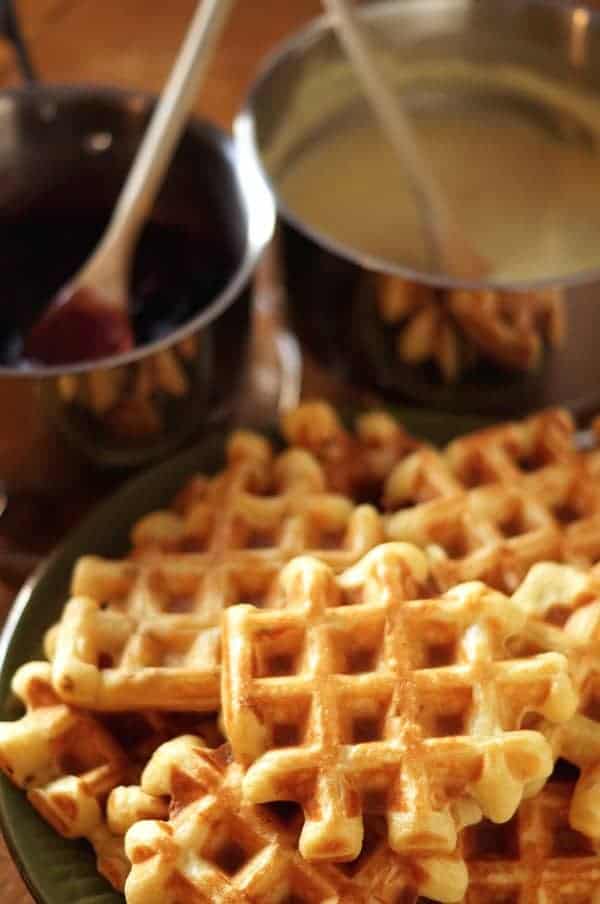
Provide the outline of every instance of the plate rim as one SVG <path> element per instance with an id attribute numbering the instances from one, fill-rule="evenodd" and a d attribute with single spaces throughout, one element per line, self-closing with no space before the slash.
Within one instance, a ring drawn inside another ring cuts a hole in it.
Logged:
<path id="1" fill-rule="evenodd" d="M 0 633 L 0 673 L 3 669 L 11 639 L 30 600 L 36 585 L 50 566 L 54 554 L 62 548 L 62 541 L 55 551 L 38 565 L 19 590 Z M 46 900 L 41 896 L 41 891 L 36 888 L 27 871 L 24 861 L 8 826 L 8 816 L 3 794 L 0 790 L 0 833 L 17 872 L 36 904 L 47 904 Z"/>

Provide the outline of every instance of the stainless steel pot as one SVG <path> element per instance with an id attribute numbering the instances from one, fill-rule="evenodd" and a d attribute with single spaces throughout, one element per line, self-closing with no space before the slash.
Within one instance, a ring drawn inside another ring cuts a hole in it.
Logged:
<path id="1" fill-rule="evenodd" d="M 295 214 L 282 199 L 281 185 L 291 166 L 306 150 L 330 136 L 344 119 L 365 106 L 328 20 L 323 17 L 282 45 L 265 64 L 235 125 L 236 136 L 247 158 L 259 162 L 278 200 L 281 240 L 292 323 L 309 353 L 343 380 L 373 389 L 394 400 L 411 400 L 431 408 L 485 414 L 517 414 L 549 404 L 561 403 L 584 415 L 600 406 L 600 357 L 596 350 L 600 333 L 599 270 L 569 274 L 565 278 L 504 286 L 513 301 L 513 293 L 551 285 L 561 292 L 568 318 L 568 336 L 560 349 L 546 348 L 541 366 L 529 373 L 517 372 L 484 358 L 458 382 L 447 386 L 430 367 L 410 365 L 397 359 L 395 332 L 374 313 L 382 278 L 398 279 L 414 287 L 430 287 L 431 291 L 479 290 L 487 287 L 421 272 L 360 253 L 317 230 Z M 368 5 L 359 12 L 390 78 L 408 61 L 435 60 L 441 57 L 486 63 L 514 63 L 578 87 L 600 103 L 600 16 L 581 6 L 543 0 L 396 0 Z M 410 102 L 417 104 L 448 103 L 440 94 L 416 91 Z M 548 122 L 548 129 L 577 128 L 587 141 L 586 122 Z"/>
<path id="2" fill-rule="evenodd" d="M 156 223 L 187 228 L 198 237 L 199 267 L 204 255 L 210 255 L 216 235 L 226 254 L 228 270 L 221 290 L 193 318 L 159 340 L 142 346 L 126 355 L 72 367 L 20 369 L 0 366 L 0 478 L 11 487 L 60 487 L 77 482 L 90 467 L 134 467 L 164 456 L 228 412 L 242 373 L 249 328 L 250 281 L 257 258 L 270 237 L 275 219 L 272 198 L 259 172 L 238 153 L 231 139 L 211 124 L 193 120 L 183 138 L 153 215 Z M 141 94 L 94 86 L 30 86 L 0 93 L 0 219 L 9 220 L 59 212 L 62 218 L 96 212 L 101 219 L 111 209 L 151 112 L 152 98 Z M 212 240 L 203 245 L 202 235 Z"/>

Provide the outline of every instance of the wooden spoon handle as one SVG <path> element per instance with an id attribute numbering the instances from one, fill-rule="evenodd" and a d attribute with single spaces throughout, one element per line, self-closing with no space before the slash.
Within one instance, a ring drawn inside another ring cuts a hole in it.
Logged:
<path id="1" fill-rule="evenodd" d="M 427 249 L 435 264 L 458 276 L 477 278 L 489 269 L 487 265 L 471 247 L 457 225 L 445 195 L 422 154 L 411 123 L 400 101 L 377 70 L 369 44 L 356 17 L 352 0 L 323 0 L 323 4 L 332 17 L 337 37 L 349 60 L 362 89 L 379 121 L 383 131 L 406 170 L 422 216 Z"/>
<path id="2" fill-rule="evenodd" d="M 112 245 L 116 243 L 131 249 L 137 238 L 140 230 L 149 215 L 196 97 L 200 82 L 208 67 L 222 31 L 235 0 L 201 0 L 195 13 L 176 61 L 152 117 L 114 210 L 103 244 Z"/>

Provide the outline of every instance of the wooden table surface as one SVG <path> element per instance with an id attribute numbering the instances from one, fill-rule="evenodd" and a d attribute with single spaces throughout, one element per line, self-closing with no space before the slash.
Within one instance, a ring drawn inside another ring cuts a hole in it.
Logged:
<path id="1" fill-rule="evenodd" d="M 21 23 L 35 65 L 42 80 L 54 82 L 73 82 L 77 81 L 115 83 L 124 87 L 160 91 L 195 5 L 195 0 L 40 0 L 16 0 Z M 238 4 L 197 105 L 197 112 L 228 128 L 242 101 L 262 58 L 279 40 L 320 12 L 319 0 L 262 0 L 258 3 L 245 1 Z M 31 904 L 32 899 L 18 875 L 0 839 L 0 901 L 15 904 Z M 0 86 L 14 86 L 20 81 L 12 49 L 0 41 Z M 8 610 L 11 599 L 0 585 L 0 622 Z"/>

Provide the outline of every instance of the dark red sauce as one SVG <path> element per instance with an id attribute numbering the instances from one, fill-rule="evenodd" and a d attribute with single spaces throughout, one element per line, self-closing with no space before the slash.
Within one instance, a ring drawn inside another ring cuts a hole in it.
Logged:
<path id="1" fill-rule="evenodd" d="M 67 285 L 51 302 L 49 308 L 34 325 L 24 340 L 24 354 L 26 358 L 50 365 L 60 365 L 77 363 L 83 360 L 95 360 L 127 352 L 133 348 L 134 342 L 127 312 L 104 304 L 94 291 L 83 286 L 73 289 Z"/>
<path id="2" fill-rule="evenodd" d="M 71 279 L 96 246 L 106 226 L 107 219 L 99 215 L 69 215 L 31 214 L 22 221 L 0 221 L 0 272 L 2 283 L 0 307 L 0 366 L 24 367 L 37 362 L 27 358 L 24 352 L 24 339 L 56 293 Z M 188 228 L 150 223 L 145 228 L 140 240 L 135 258 L 130 291 L 130 314 L 136 345 L 143 345 L 161 338 L 193 317 L 224 288 L 232 269 L 231 252 L 207 240 L 206 230 L 199 236 Z M 71 346 L 70 360 L 78 359 Z"/>

